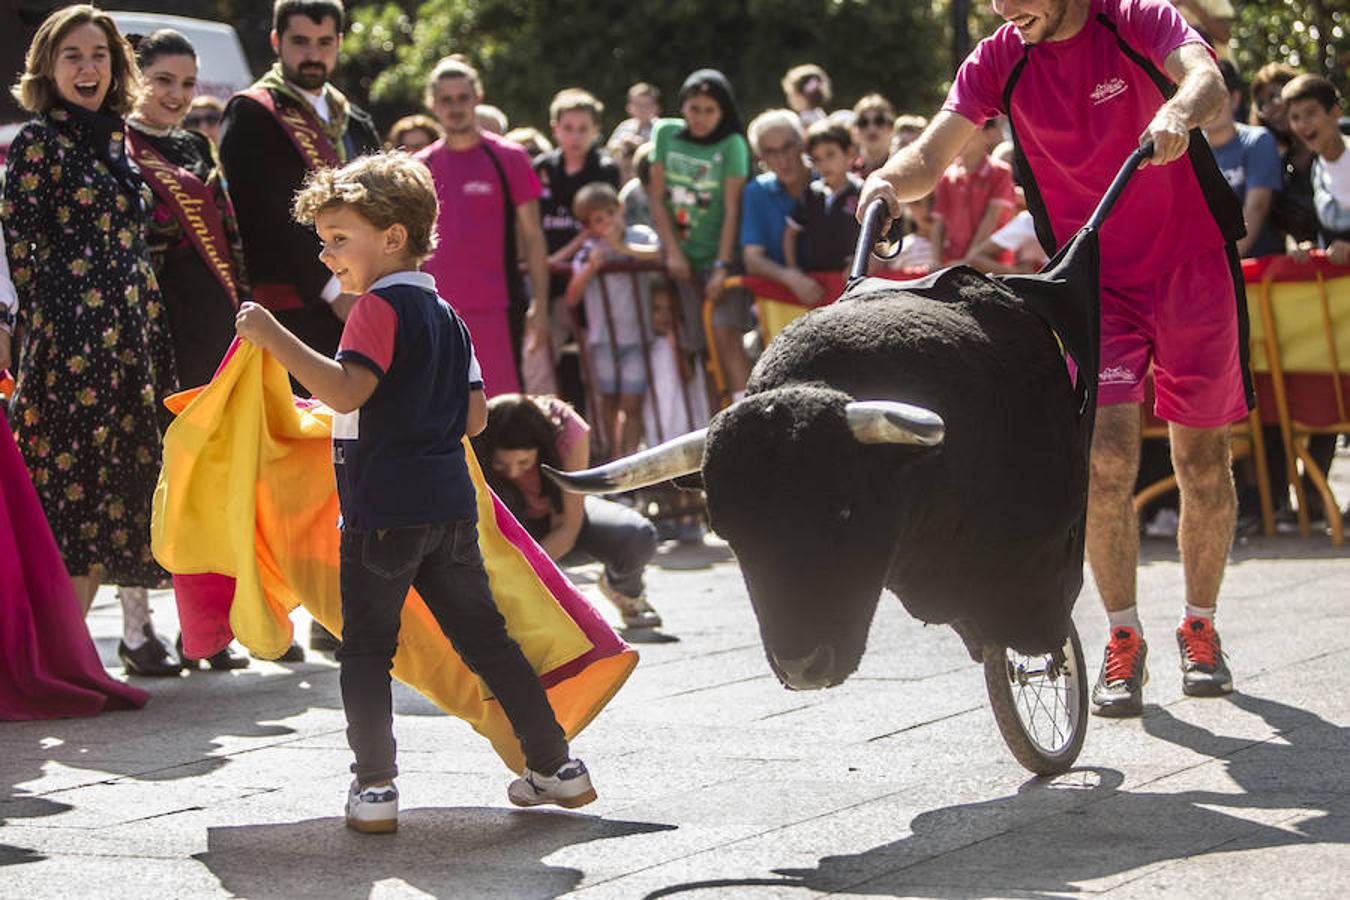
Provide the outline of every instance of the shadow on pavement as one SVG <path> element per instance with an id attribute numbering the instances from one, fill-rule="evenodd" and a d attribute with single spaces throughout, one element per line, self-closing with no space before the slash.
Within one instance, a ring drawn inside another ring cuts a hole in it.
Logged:
<path id="1" fill-rule="evenodd" d="M 1194 790 L 1163 793 L 1119 790 L 1124 777 L 1113 769 L 1079 769 L 1053 780 L 1031 779 L 1016 795 L 922 813 L 911 822 L 909 837 L 858 854 L 822 857 L 814 869 L 775 869 L 779 879 L 749 878 L 675 884 L 648 894 L 647 899 L 707 891 L 709 896 L 740 886 L 775 886 L 864 895 L 930 897 L 978 896 L 1047 897 L 1082 892 L 1081 885 L 1173 860 L 1216 852 L 1317 843 L 1350 845 L 1350 792 L 1346 791 L 1344 762 L 1350 751 L 1350 731 L 1314 714 L 1264 698 L 1236 694 L 1228 702 L 1266 721 L 1277 737 L 1263 741 L 1223 736 L 1174 718 L 1167 710 L 1151 708 L 1142 723 L 1148 734 L 1221 761 L 1237 791 Z M 1170 777 L 1185 780 L 1188 771 Z"/>
<path id="2" fill-rule="evenodd" d="M 0 735 L 0 825 L 61 815 L 73 808 L 59 799 L 67 791 L 87 785 L 124 779 L 151 782 L 200 777 L 229 764 L 230 757 L 219 752 L 229 738 L 282 738 L 294 734 L 296 729 L 275 723 L 315 708 L 338 708 L 336 689 L 316 689 L 310 684 L 326 674 L 335 682 L 335 668 L 305 663 L 287 667 L 288 671 L 261 673 L 256 668 L 233 673 L 200 672 L 176 679 L 133 679 L 133 683 L 152 691 L 151 700 L 143 710 L 104 713 L 96 717 L 6 723 Z M 44 778 L 44 768 L 53 763 L 82 772 L 62 778 L 57 786 L 35 795 L 18 786 Z M 0 844 L 0 866 L 38 861 L 44 857 L 28 849 Z M 128 820 L 140 814 L 129 808 Z"/>
<path id="3" fill-rule="evenodd" d="M 289 824 L 209 828 L 207 851 L 194 857 L 208 867 L 226 891 L 251 898 L 368 898 L 377 884 L 386 888 L 402 883 L 435 896 L 527 898 L 553 898 L 577 888 L 583 874 L 577 869 L 547 865 L 543 860 L 560 849 L 580 843 L 672 830 L 674 825 L 613 820 L 567 812 L 539 811 L 525 812 L 476 807 L 470 808 L 420 808 L 401 811 L 398 834 L 362 835 L 347 829 L 340 817 L 313 819 Z"/>

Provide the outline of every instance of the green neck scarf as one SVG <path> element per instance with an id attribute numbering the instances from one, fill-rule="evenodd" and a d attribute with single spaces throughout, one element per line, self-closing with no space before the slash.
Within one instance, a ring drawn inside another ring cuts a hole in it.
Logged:
<path id="1" fill-rule="evenodd" d="M 324 84 L 323 92 L 329 108 L 329 122 L 324 122 L 316 112 L 314 118 L 330 141 L 340 161 L 346 164 L 348 155 L 344 137 L 349 123 L 349 103 L 343 94 L 330 84 Z M 312 103 L 297 87 L 284 78 L 280 63 L 276 62 L 254 85 L 276 91 L 302 104 L 306 110 L 314 111 Z"/>

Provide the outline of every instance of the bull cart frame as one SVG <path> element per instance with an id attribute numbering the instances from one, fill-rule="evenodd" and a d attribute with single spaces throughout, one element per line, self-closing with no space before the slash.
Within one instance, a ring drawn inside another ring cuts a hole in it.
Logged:
<path id="1" fill-rule="evenodd" d="M 1074 765 L 1085 738 L 1088 715 L 1088 675 L 1079 636 L 1070 618 L 1064 644 L 1049 654 L 1024 655 L 1011 648 L 991 644 L 984 647 L 982 661 L 986 688 L 995 721 L 1011 753 L 1022 766 L 1038 775 L 1060 774 Z M 1074 282 L 1075 289 L 1091 288 L 1093 300 L 1098 296 L 1097 243 L 1100 228 L 1139 165 L 1153 153 L 1151 142 L 1136 149 L 1120 169 L 1086 224 L 1037 275 L 996 278 L 1019 294 L 1038 281 L 1045 284 Z M 887 214 L 886 204 L 878 199 L 867 207 L 843 301 L 865 290 L 867 259 L 879 242 Z M 1083 400 L 1087 414 L 1084 453 L 1090 448 L 1092 412 L 1095 408 L 1098 330 L 1096 321 L 1091 321 L 1086 332 L 1064 343 L 1086 348 L 1085 359 L 1076 360 L 1080 375 L 1086 382 Z M 1094 315 L 1098 304 L 1091 304 Z"/>

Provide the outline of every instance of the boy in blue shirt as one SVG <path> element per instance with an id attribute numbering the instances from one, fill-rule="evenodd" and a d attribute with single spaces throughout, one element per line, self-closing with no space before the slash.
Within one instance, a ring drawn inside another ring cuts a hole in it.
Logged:
<path id="1" fill-rule="evenodd" d="M 398 806 L 390 676 L 404 600 L 414 586 L 466 664 L 483 679 L 508 716 L 521 743 L 528 768 L 508 787 L 508 799 L 520 806 L 554 803 L 571 808 L 596 798 L 585 764 L 569 757 L 567 742 L 535 673 L 507 629 L 492 597 L 477 542 L 475 494 L 460 438 L 481 432 L 487 420 L 482 378 L 466 326 L 417 266 L 434 250 L 437 199 L 428 169 L 401 152 L 366 156 L 338 170 L 316 171 L 295 198 L 296 221 L 315 227 L 322 242 L 320 258 L 356 301 L 346 322 L 335 360 L 309 349 L 261 306 L 245 302 L 237 316 L 237 334 L 268 351 L 333 412 L 333 457 L 341 511 L 340 576 L 343 623 L 342 644 L 336 655 L 355 776 L 347 797 L 346 825 L 363 833 L 396 831 Z"/>

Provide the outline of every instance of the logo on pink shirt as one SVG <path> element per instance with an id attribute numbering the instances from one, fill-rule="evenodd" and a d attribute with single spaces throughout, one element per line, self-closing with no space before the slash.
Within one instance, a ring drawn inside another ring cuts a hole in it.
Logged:
<path id="1" fill-rule="evenodd" d="M 1096 86 L 1090 96 L 1094 105 L 1103 103 L 1125 92 L 1127 88 L 1126 82 L 1121 77 L 1115 77 Z"/>
<path id="2" fill-rule="evenodd" d="M 483 181 L 466 181 L 463 186 L 463 193 L 467 195 L 488 196 L 494 193 L 493 187 L 490 183 Z"/>

